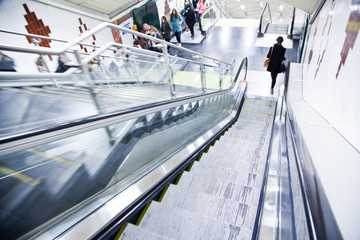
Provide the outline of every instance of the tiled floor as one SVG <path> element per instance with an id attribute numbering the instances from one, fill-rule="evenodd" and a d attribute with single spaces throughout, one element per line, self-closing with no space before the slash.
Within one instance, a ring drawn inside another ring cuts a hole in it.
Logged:
<path id="1" fill-rule="evenodd" d="M 248 84 L 247 95 L 266 97 L 277 97 L 279 92 L 279 88 L 284 82 L 284 74 L 279 74 L 276 83 L 274 95 L 270 94 L 271 77 L 269 72 L 267 72 L 263 65 L 270 46 L 276 43 L 277 36 L 283 36 L 284 40 L 284 45 L 287 49 L 285 57 L 286 57 L 287 61 L 296 62 L 296 58 L 298 42 L 287 39 L 286 35 L 268 34 L 261 38 L 257 38 L 258 26 L 258 20 L 250 19 L 224 19 L 217 22 L 217 23 L 209 34 L 198 44 L 187 44 L 183 42 L 182 46 L 202 53 L 212 57 L 220 59 L 227 62 L 231 62 L 234 58 L 236 62 L 235 69 L 236 71 L 243 58 L 248 58 L 248 71 L 247 80 Z M 186 36 L 186 32 L 182 35 Z"/>

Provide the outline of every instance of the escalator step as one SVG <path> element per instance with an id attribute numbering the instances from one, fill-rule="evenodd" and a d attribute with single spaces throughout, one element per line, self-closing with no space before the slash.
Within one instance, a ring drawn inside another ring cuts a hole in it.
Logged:
<path id="1" fill-rule="evenodd" d="M 119 238 L 121 240 L 150 240 L 148 239 L 155 240 L 175 240 L 174 238 L 170 238 L 167 236 L 163 236 L 153 232 L 147 230 L 143 228 L 141 228 L 129 223 L 130 224 L 127 224 L 126 228 Z"/>
<path id="2" fill-rule="evenodd" d="M 187 211 L 200 216 L 213 219 L 236 226 L 250 230 L 253 228 L 253 224 L 257 210 L 257 206 L 251 206 L 245 203 L 208 194 L 200 192 L 195 192 L 187 191 L 171 184 L 162 202 L 165 205 L 170 208 L 176 208 L 180 210 Z"/>
<path id="3" fill-rule="evenodd" d="M 241 229 L 240 227 L 227 223 L 222 222 L 217 220 L 213 220 L 206 217 L 200 216 L 187 211 L 182 211 L 175 208 L 170 208 L 165 205 L 163 206 L 159 203 L 153 201 L 143 220 L 139 226 L 149 231 L 165 236 L 172 237 L 178 239 L 245 239 L 251 239 L 251 232 L 247 229 Z"/>
<path id="4" fill-rule="evenodd" d="M 194 175 L 190 173 L 184 172 L 182 177 L 177 186 L 178 188 L 189 192 L 202 193 L 236 201 L 244 203 L 248 203 L 250 205 L 256 205 L 259 198 L 260 189 L 245 185 L 244 184 L 234 183 L 230 181 L 225 181 L 222 179 L 214 177 L 206 177 L 199 175 Z M 167 192 L 167 194 L 172 194 L 171 192 Z"/>

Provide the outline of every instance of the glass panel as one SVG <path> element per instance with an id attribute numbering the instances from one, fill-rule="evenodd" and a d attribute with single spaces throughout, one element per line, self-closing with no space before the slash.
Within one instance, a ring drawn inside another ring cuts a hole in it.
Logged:
<path id="1" fill-rule="evenodd" d="M 261 20 L 260 27 L 261 25 L 261 29 L 259 29 L 260 33 L 260 34 L 264 34 L 265 33 L 267 28 L 268 28 L 268 26 L 271 22 L 271 17 L 269 4 L 267 3 L 264 8 L 265 9 L 263 13 L 263 14 L 260 19 Z"/>
<path id="2" fill-rule="evenodd" d="M 217 19 L 221 18 L 221 12 L 214 4 L 202 17 L 201 22 L 202 25 L 202 29 L 205 31 L 214 24 Z"/>
<path id="3" fill-rule="evenodd" d="M 198 63 L 190 62 L 185 60 L 172 58 L 171 67 L 171 72 L 173 76 L 173 81 L 175 85 L 175 89 L 178 97 L 200 94 L 202 93 L 201 73 L 200 64 Z"/>
<path id="4" fill-rule="evenodd" d="M 101 200 L 90 204 L 91 208 L 80 211 L 85 215 L 89 213 L 163 162 L 176 153 L 190 142 L 197 138 L 231 113 L 234 97 L 232 93 L 230 93 L 180 106 L 127 121 L 118 123 L 60 140 L 40 145 L 18 152 L 6 155 L 0 157 L 0 186 L 2 198 L 1 203 L 0 223 L 2 231 L 2 237 L 14 239 L 72 208 L 84 203 L 96 195 L 116 184 L 116 190 L 107 191 L 108 196 L 101 196 Z M 79 219 L 83 217 L 78 215 Z"/>

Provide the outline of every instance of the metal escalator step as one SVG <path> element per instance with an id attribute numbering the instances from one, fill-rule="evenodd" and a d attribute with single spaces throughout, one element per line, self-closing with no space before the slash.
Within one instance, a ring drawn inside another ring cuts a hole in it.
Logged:
<path id="1" fill-rule="evenodd" d="M 261 183 L 262 173 L 260 175 L 255 173 L 249 172 L 245 169 L 241 168 L 237 169 L 230 167 L 216 166 L 218 167 L 210 167 L 204 166 L 202 165 L 200 160 L 200 162 L 196 162 L 194 163 L 190 173 L 198 175 L 201 175 L 209 177 L 217 177 L 222 180 L 250 186 L 252 187 L 257 185 Z"/>
<path id="2" fill-rule="evenodd" d="M 156 233 L 152 232 L 140 227 L 138 227 L 134 225 L 129 223 L 126 227 L 124 231 L 121 235 L 119 239 L 120 240 L 150 240 L 148 239 L 155 240 L 176 240 L 173 238 L 171 238 L 167 236 L 163 236 Z"/>
<path id="3" fill-rule="evenodd" d="M 223 181 L 222 179 L 214 177 L 205 177 L 201 175 L 195 175 L 190 173 L 184 172 L 177 186 L 179 188 L 189 192 L 193 192 L 197 193 L 201 192 L 207 194 L 244 203 L 254 206 L 256 205 L 259 198 L 260 188 L 256 188 L 242 184 L 236 183 L 229 181 Z M 172 194 L 171 192 L 168 194 Z"/>
<path id="4" fill-rule="evenodd" d="M 171 184 L 161 204 L 168 206 L 170 208 L 175 208 L 212 219 L 215 219 L 222 222 L 231 224 L 242 228 L 246 228 L 250 230 L 253 228 L 255 217 L 257 210 L 257 206 L 252 206 L 246 203 L 241 202 L 208 194 L 201 192 L 193 192 L 182 189 Z"/>
<path id="5" fill-rule="evenodd" d="M 251 237 L 251 232 L 247 229 L 242 230 L 240 227 L 230 224 L 200 216 L 187 211 L 182 211 L 175 208 L 171 208 L 153 201 L 139 226 L 149 231 L 165 236 L 172 237 L 179 240 L 198 239 L 244 239 L 247 237 Z"/>

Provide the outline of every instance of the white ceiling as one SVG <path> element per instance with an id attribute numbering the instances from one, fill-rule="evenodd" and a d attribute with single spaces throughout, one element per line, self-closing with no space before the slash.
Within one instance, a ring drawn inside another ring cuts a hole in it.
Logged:
<path id="1" fill-rule="evenodd" d="M 111 18 L 116 15 L 125 10 L 133 5 L 137 4 L 140 1 L 128 0 L 65 0 L 65 1 L 85 8 L 90 9 L 97 12 L 108 15 L 110 19 Z"/>
<path id="2" fill-rule="evenodd" d="M 246 17 L 251 18 L 259 18 L 264 7 L 267 1 L 269 3 L 271 15 L 273 23 L 282 23 L 286 24 L 290 22 L 292 18 L 293 12 L 294 7 L 279 0 L 224 0 L 226 1 L 221 1 L 221 3 L 225 2 L 232 11 L 232 12 L 235 17 L 242 18 Z"/>
<path id="3" fill-rule="evenodd" d="M 292 18 L 294 6 L 303 10 L 303 11 L 312 13 L 314 10 L 322 0 L 218 0 L 216 1 L 222 5 L 226 5 L 228 9 L 232 12 L 232 16 L 238 18 L 259 18 L 263 8 L 266 3 L 269 3 L 271 12 L 272 21 L 276 24 L 288 24 Z M 68 0 L 65 1 L 106 15 L 111 18 L 141 1 L 141 0 Z M 208 2 L 212 2 L 212 0 L 208 0 Z"/>

